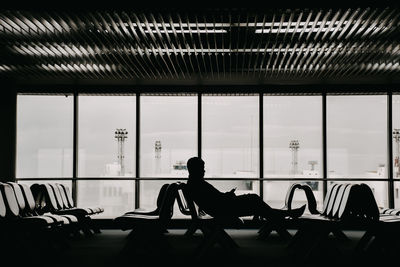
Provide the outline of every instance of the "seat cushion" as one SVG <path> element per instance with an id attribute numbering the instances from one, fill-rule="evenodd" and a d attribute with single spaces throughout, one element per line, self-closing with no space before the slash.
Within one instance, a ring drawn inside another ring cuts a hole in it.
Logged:
<path id="1" fill-rule="evenodd" d="M 44 228 L 48 228 L 57 224 L 52 218 L 44 216 L 32 216 L 30 217 L 24 217 L 20 218 L 17 222 L 18 226 L 22 227 L 26 229 L 33 229 Z"/>

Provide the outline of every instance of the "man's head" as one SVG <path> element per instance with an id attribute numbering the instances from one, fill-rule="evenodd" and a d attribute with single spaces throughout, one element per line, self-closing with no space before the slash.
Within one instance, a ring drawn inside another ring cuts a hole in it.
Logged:
<path id="1" fill-rule="evenodd" d="M 204 176 L 205 171 L 204 167 L 205 163 L 204 162 L 201 158 L 197 157 L 191 157 L 187 162 L 187 167 L 189 174 L 190 177 L 199 177 L 203 178 Z"/>

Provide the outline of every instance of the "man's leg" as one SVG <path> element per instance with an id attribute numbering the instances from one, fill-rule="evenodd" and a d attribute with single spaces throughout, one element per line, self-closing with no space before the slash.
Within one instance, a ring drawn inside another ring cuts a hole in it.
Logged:
<path id="1" fill-rule="evenodd" d="M 302 215 L 305 209 L 305 205 L 300 208 L 296 209 L 289 210 L 275 209 L 271 207 L 265 202 L 261 198 L 258 194 L 245 194 L 243 195 L 239 195 L 233 198 L 232 202 L 227 209 L 230 213 L 231 212 L 237 216 L 261 216 L 265 218 L 277 218 L 277 219 L 289 216 L 292 217 L 298 217 Z"/>

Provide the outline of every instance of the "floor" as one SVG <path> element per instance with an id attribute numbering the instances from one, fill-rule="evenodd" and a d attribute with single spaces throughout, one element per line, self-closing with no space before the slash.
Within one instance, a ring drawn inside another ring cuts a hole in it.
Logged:
<path id="1" fill-rule="evenodd" d="M 147 246 L 145 242 L 139 244 L 134 248 L 126 248 L 129 231 L 107 229 L 90 237 L 82 237 L 70 240 L 68 247 L 62 249 L 56 254 L 49 255 L 45 252 L 37 257 L 35 262 L 42 262 L 41 266 L 47 265 L 55 267 L 62 266 L 86 267 L 91 266 L 101 267 L 107 266 L 224 266 L 343 266 L 366 265 L 373 262 L 353 256 L 354 247 L 364 232 L 352 231 L 346 231 L 346 235 L 350 237 L 348 241 L 336 241 L 332 237 L 325 247 L 317 248 L 315 255 L 306 260 L 301 260 L 293 255 L 288 248 L 288 242 L 281 239 L 275 232 L 265 240 L 258 239 L 257 230 L 226 230 L 240 247 L 233 251 L 227 251 L 218 246 L 214 246 L 202 259 L 195 259 L 195 251 L 202 239 L 202 235 L 197 231 L 193 237 L 184 237 L 185 230 L 174 229 L 165 234 L 165 239 L 161 242 Z M 332 244 L 337 244 L 334 249 Z"/>
<path id="2" fill-rule="evenodd" d="M 149 242 L 150 238 L 139 242 L 135 239 L 129 238 L 130 231 L 125 231 L 114 229 L 102 229 L 101 233 L 88 237 L 82 236 L 68 239 L 65 245 L 51 250 L 41 249 L 38 242 L 30 243 L 25 240 L 20 241 L 13 248 L 20 248 L 7 251 L 0 249 L 0 255 L 4 261 L 10 259 L 10 264 L 0 265 L 7 266 L 73 267 L 146 266 L 273 266 L 302 267 L 327 266 L 383 266 L 388 264 L 397 257 L 397 253 L 400 249 L 395 249 L 392 257 L 378 257 L 369 253 L 355 254 L 355 246 L 364 233 L 360 231 L 344 231 L 349 240 L 339 240 L 332 236 L 320 246 L 314 249 L 315 253 L 306 259 L 301 258 L 288 248 L 290 241 L 286 241 L 274 232 L 265 240 L 260 239 L 256 229 L 226 230 L 239 246 L 234 250 L 227 250 L 217 245 L 213 247 L 201 258 L 196 257 L 197 248 L 203 239 L 203 235 L 199 231 L 190 237 L 185 237 L 185 229 L 170 229 L 159 242 Z M 291 230 L 291 235 L 296 232 Z M 130 243 L 129 240 L 136 240 Z"/>

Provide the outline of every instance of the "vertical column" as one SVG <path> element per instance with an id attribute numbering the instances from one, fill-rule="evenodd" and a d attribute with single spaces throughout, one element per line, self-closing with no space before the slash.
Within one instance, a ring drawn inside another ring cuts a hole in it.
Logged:
<path id="1" fill-rule="evenodd" d="M 322 158 L 323 164 L 323 191 L 323 195 L 324 199 L 327 193 L 327 142 L 327 96 L 326 92 L 323 92 L 322 95 L 322 150 L 323 156 L 322 154 L 323 160 Z"/>
<path id="2" fill-rule="evenodd" d="M 73 96 L 74 97 L 73 106 L 73 167 L 72 188 L 72 196 L 74 203 L 77 203 L 77 198 L 78 190 L 77 186 L 78 168 L 78 153 L 79 149 L 78 138 L 78 120 L 79 102 L 78 94 L 75 92 Z"/>
<path id="3" fill-rule="evenodd" d="M 139 208 L 140 206 L 140 155 L 140 93 L 137 93 L 136 96 L 136 149 L 135 154 L 136 152 L 135 163 L 136 170 L 135 189 L 135 208 Z"/>
<path id="4" fill-rule="evenodd" d="M 202 94 L 200 93 L 198 93 L 198 143 L 197 148 L 198 146 L 198 157 L 201 158 L 202 156 Z"/>
<path id="5" fill-rule="evenodd" d="M 15 181 L 16 175 L 16 130 L 17 96 L 16 90 L 11 86 L 3 89 L 2 96 L 0 99 L 0 106 L 1 110 L 0 115 L 2 126 L 2 130 L 0 142 L 1 153 L 0 154 L 0 182 Z"/>
<path id="6" fill-rule="evenodd" d="M 264 122 L 263 115 L 263 93 L 260 93 L 259 96 L 259 167 L 259 175 L 260 179 L 259 184 L 259 194 L 262 199 L 263 199 L 263 192 L 264 164 L 264 151 L 263 146 L 264 148 L 263 141 L 264 141 L 263 134 L 263 120 Z"/>
<path id="7" fill-rule="evenodd" d="M 398 129 L 393 130 L 393 135 L 392 134 L 392 92 L 388 92 L 387 99 L 387 135 L 388 133 L 387 139 L 388 145 L 387 143 L 388 149 L 388 163 L 387 161 L 388 169 L 388 200 L 389 208 L 394 208 L 395 205 L 394 200 L 394 183 L 393 178 L 394 174 L 393 169 L 393 137 L 396 141 L 396 146 L 397 150 L 399 145 L 399 134 Z M 396 150 L 396 165 L 398 165 L 399 156 Z M 398 170 L 396 167 L 396 176 Z"/>

